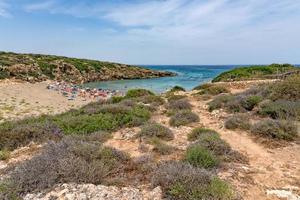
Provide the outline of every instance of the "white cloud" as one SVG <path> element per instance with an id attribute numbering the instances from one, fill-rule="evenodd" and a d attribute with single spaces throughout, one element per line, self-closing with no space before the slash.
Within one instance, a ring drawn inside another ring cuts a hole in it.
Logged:
<path id="1" fill-rule="evenodd" d="M 9 13 L 8 8 L 9 6 L 5 0 L 0 0 L 0 17 L 4 17 L 9 18 L 7 17 L 11 17 L 13 16 Z"/>

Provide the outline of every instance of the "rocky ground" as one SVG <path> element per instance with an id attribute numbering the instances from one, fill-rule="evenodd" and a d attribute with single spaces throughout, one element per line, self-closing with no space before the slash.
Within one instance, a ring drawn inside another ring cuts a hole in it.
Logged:
<path id="1" fill-rule="evenodd" d="M 177 128 L 172 127 L 168 125 L 169 118 L 165 113 L 165 108 L 161 107 L 151 120 L 161 123 L 171 129 L 174 133 L 175 139 L 166 143 L 174 147 L 174 152 L 170 155 L 166 155 L 162 156 L 154 155 L 155 159 L 164 160 L 173 160 L 180 159 L 183 152 L 189 143 L 187 139 L 187 134 L 195 127 L 201 126 L 216 130 L 226 142 L 228 142 L 233 149 L 238 151 L 248 158 L 249 163 L 234 164 L 219 171 L 218 175 L 231 183 L 241 198 L 247 200 L 274 200 L 278 199 L 295 200 L 300 200 L 300 144 L 292 143 L 288 146 L 276 148 L 270 148 L 265 146 L 258 140 L 246 132 L 238 130 L 228 130 L 223 127 L 224 122 L 229 115 L 221 110 L 213 112 L 208 112 L 206 103 L 209 101 L 200 99 L 193 95 L 193 92 L 186 92 L 181 94 L 187 95 L 193 107 L 193 111 L 199 115 L 200 119 L 200 123 L 195 123 L 188 126 L 181 126 Z M 122 199 L 151 200 L 162 199 L 162 193 L 160 188 L 156 188 L 152 190 L 146 185 L 139 186 L 121 187 L 85 184 L 81 185 L 71 184 L 62 184 L 42 194 L 28 194 L 25 198 L 26 200 L 35 199 L 63 199 L 67 200 L 76 199 L 107 199 L 115 200 Z M 139 132 L 140 128 L 126 128 L 114 133 L 112 139 L 108 140 L 105 144 L 129 153 L 131 157 L 136 158 L 145 155 L 153 154 L 149 145 L 141 143 L 135 136 Z M 32 154 L 38 152 L 38 146 L 31 146 L 32 151 L 27 149 L 20 153 L 17 151 L 13 153 L 14 161 L 6 161 L 5 167 L 2 162 L 2 169 L 8 166 L 12 163 L 21 162 L 25 159 L 29 159 Z M 259 82 L 241 82 L 236 84 L 226 83 L 233 93 L 241 91 L 254 84 L 259 84 Z"/>

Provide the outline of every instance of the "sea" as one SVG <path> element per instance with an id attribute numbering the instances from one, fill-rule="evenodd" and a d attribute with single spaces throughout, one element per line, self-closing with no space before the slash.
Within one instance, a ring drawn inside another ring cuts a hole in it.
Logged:
<path id="1" fill-rule="evenodd" d="M 178 75 L 171 77 L 166 77 L 147 79 L 125 80 L 94 82 L 85 84 L 86 87 L 95 88 L 100 88 L 104 89 L 117 90 L 123 92 L 125 92 L 130 89 L 141 88 L 148 89 L 157 93 L 162 93 L 170 89 L 175 86 L 181 86 L 187 90 L 191 90 L 200 84 L 211 81 L 215 77 L 221 73 L 237 67 L 239 67 L 236 65 L 178 65 L 143 65 L 141 66 L 149 69 L 174 72 Z"/>

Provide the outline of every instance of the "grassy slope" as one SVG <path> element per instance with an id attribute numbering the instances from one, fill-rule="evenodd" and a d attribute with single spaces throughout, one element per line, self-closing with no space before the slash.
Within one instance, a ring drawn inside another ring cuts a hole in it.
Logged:
<path id="1" fill-rule="evenodd" d="M 296 67 L 289 64 L 281 64 L 283 65 L 277 64 L 272 64 L 270 65 L 261 65 L 246 67 L 235 68 L 235 69 L 224 72 L 219 75 L 212 80 L 212 82 L 229 81 L 249 80 L 254 79 L 260 79 L 271 78 L 277 75 L 279 75 L 296 70 L 298 69 Z"/>

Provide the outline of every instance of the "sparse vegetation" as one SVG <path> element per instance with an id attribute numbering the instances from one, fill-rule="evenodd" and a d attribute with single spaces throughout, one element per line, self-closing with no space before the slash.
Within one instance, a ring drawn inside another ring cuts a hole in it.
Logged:
<path id="1" fill-rule="evenodd" d="M 171 126 L 180 126 L 189 124 L 194 122 L 198 122 L 199 120 L 199 119 L 198 115 L 194 113 L 189 110 L 183 110 L 178 112 L 170 118 L 170 122 L 169 122 Z"/>

